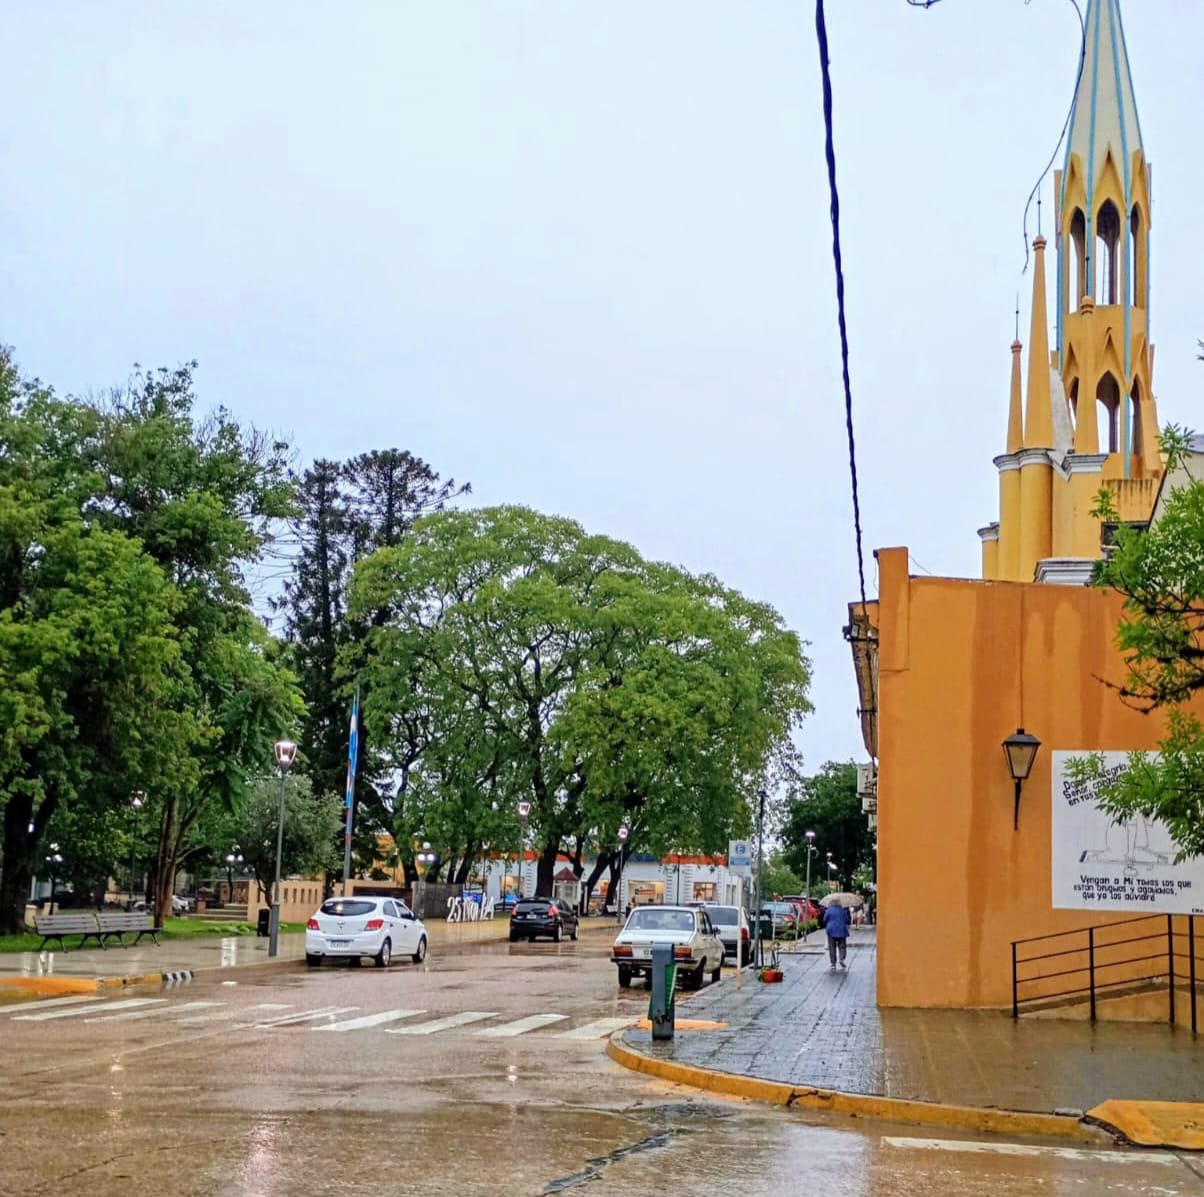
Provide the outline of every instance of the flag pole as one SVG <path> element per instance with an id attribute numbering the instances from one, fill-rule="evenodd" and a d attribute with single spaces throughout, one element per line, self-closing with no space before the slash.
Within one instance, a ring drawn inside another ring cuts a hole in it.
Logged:
<path id="1" fill-rule="evenodd" d="M 343 896 L 348 897 L 351 867 L 351 858 L 355 781 L 358 753 L 359 689 L 357 684 L 353 702 L 349 730 L 349 749 L 345 801 L 344 855 L 343 868 Z"/>

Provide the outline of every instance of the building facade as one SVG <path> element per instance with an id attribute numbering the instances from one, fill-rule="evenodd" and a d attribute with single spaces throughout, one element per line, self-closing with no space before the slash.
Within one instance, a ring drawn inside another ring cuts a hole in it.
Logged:
<path id="1" fill-rule="evenodd" d="M 1122 608 L 1119 595 L 1087 585 L 1107 545 L 1109 521 L 1148 526 L 1168 483 L 1159 451 L 1150 330 L 1150 184 L 1118 0 L 1088 0 L 1085 51 L 1062 170 L 1056 174 L 1055 311 L 1051 330 L 1046 304 L 1046 241 L 1036 238 L 1027 371 L 1020 342 L 1013 343 L 1004 454 L 994 459 L 999 478 L 999 520 L 982 529 L 982 580 L 911 576 L 906 548 L 878 550 L 879 601 L 852 605 L 847 629 L 859 691 L 862 736 L 877 765 L 878 996 L 881 1006 L 1009 1007 L 1013 1000 L 1013 942 L 1132 919 L 1136 895 L 1150 895 L 1150 909 L 1204 912 L 1204 884 L 1176 879 L 1173 851 L 1134 850 L 1131 829 L 1112 827 L 1100 811 L 1099 838 L 1067 845 L 1064 824 L 1074 802 L 1061 762 L 1077 754 L 1153 749 L 1166 730 L 1160 714 L 1143 715 L 1118 698 L 1128 670 L 1114 643 Z M 1021 728 L 1042 744 L 1018 799 L 1002 743 Z M 1116 867 L 1126 899 L 1099 898 L 1098 874 L 1114 831 L 1130 840 Z M 1165 993 L 1146 1004 L 1141 994 L 1101 1005 L 1100 1017 L 1166 1017 Z"/>

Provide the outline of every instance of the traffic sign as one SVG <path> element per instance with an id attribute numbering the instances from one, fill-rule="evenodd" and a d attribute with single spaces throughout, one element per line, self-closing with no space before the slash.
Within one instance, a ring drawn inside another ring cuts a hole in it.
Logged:
<path id="1" fill-rule="evenodd" d="M 728 867 L 730 872 L 739 876 L 751 876 L 752 870 L 752 848 L 751 841 L 745 840 L 733 840 L 729 842 L 728 857 Z"/>

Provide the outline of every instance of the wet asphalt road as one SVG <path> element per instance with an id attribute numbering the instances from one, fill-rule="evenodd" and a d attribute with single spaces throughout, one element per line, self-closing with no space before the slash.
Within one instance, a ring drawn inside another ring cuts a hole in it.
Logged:
<path id="1" fill-rule="evenodd" d="M 0 1127 L 0 1194 L 126 1194 L 150 1191 L 247 1197 L 381 1193 L 654 1195 L 821 1192 L 831 1197 L 1026 1197 L 1030 1194 L 1204 1194 L 1204 1164 L 1167 1154 L 939 1136 L 912 1128 L 789 1112 L 699 1095 L 627 1072 L 604 1057 L 604 1036 L 614 1026 L 645 1013 L 644 990 L 618 991 L 603 939 L 575 944 L 497 945 L 382 971 L 369 967 L 241 969 L 236 980 L 213 977 L 168 990 L 122 991 L 91 1000 L 0 1006 L 0 1077 L 5 1095 Z"/>

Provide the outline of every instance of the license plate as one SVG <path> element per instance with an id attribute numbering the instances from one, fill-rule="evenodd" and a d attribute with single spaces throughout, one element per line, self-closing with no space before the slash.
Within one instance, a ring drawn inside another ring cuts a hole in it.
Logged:
<path id="1" fill-rule="evenodd" d="M 350 946 L 351 940 L 349 939 L 330 939 L 328 942 L 328 946 L 335 948 Z"/>
<path id="2" fill-rule="evenodd" d="M 645 959 L 650 957 L 650 948 L 637 948 L 633 950 L 635 958 L 643 958 Z"/>

